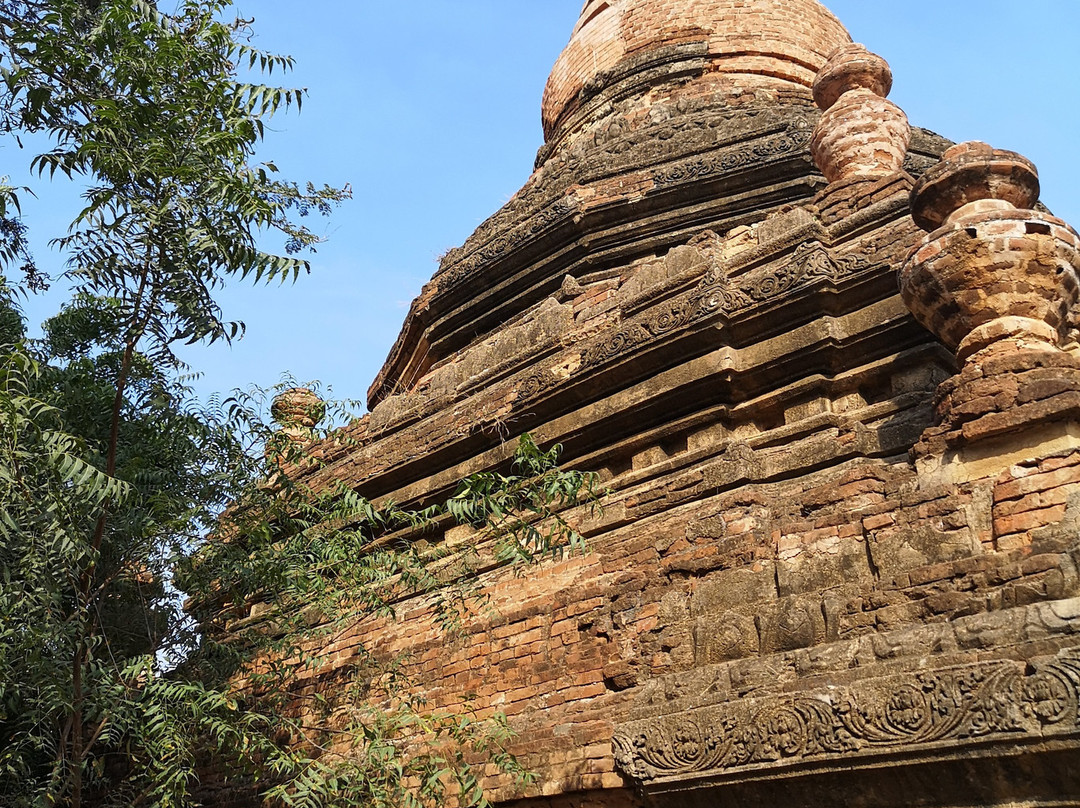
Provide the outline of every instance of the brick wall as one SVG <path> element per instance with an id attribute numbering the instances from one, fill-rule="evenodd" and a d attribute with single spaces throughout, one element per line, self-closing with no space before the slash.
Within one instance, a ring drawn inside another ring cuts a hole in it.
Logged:
<path id="1" fill-rule="evenodd" d="M 503 712 L 520 735 L 514 749 L 541 780 L 525 794 L 490 766 L 485 784 L 495 800 L 620 789 L 626 784 L 616 769 L 610 741 L 616 724 L 655 712 L 660 705 L 695 696 L 703 675 L 728 698 L 826 675 L 828 681 L 912 654 L 952 653 L 969 660 L 1054 652 L 1063 641 L 994 617 L 1025 606 L 1080 595 L 1075 537 L 1080 521 L 1080 451 L 1011 466 L 994 477 L 954 486 L 925 486 L 907 461 L 857 461 L 787 481 L 740 486 L 672 508 L 676 483 L 672 478 L 614 494 L 604 514 L 584 523 L 591 535 L 588 553 L 518 575 L 506 569 L 488 573 L 484 585 L 494 611 L 475 616 L 461 637 L 448 638 L 431 624 L 426 603 L 406 604 L 397 623 L 371 622 L 326 649 L 332 667 L 340 667 L 359 643 L 389 658 L 408 653 L 417 683 L 437 708 L 462 706 L 468 695 L 481 716 Z M 938 625 L 937 648 L 903 638 Z"/>

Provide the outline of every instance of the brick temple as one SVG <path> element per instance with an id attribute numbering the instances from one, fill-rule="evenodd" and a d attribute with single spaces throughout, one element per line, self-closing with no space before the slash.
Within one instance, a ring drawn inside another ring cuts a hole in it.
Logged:
<path id="1" fill-rule="evenodd" d="M 588 538 L 589 551 L 520 575 L 496 565 L 481 574 L 495 611 L 475 617 L 463 639 L 447 642 L 421 599 L 403 605 L 397 623 L 364 623 L 326 652 L 341 661 L 357 646 L 413 656 L 413 672 L 436 707 L 455 707 L 471 693 L 481 714 L 503 711 L 518 734 L 515 751 L 540 778 L 526 793 L 492 768 L 484 784 L 493 801 L 529 808 L 628 808 L 640 806 L 1080 806 L 1080 369 L 1077 232 L 1039 205 L 1038 170 L 1022 156 L 978 143 L 955 145 L 910 123 L 888 96 L 893 77 L 885 60 L 853 42 L 842 24 L 817 0 L 588 0 L 542 99 L 545 144 L 525 188 L 446 258 L 414 304 L 369 397 L 370 414 L 349 428 L 350 449 L 326 447 L 327 466 L 311 474 L 346 481 L 367 497 L 412 505 L 446 494 L 462 476 L 505 465 L 520 434 L 563 445 L 566 466 L 598 472 L 609 491 L 602 514 L 568 513 Z"/>

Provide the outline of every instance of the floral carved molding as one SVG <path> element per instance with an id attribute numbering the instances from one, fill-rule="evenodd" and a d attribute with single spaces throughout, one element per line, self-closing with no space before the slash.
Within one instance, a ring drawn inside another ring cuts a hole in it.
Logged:
<path id="1" fill-rule="evenodd" d="M 614 334 L 596 342 L 585 351 L 584 367 L 595 366 L 670 333 L 717 316 L 729 317 L 763 303 L 768 303 L 799 287 L 820 279 L 835 281 L 871 266 L 862 256 L 836 256 L 817 241 L 800 245 L 789 260 L 778 265 L 731 280 L 723 267 L 714 264 L 694 290 L 657 309 L 652 309 L 629 321 Z"/>
<path id="2" fill-rule="evenodd" d="M 1080 653 L 1074 652 L 1037 667 L 1004 661 L 875 679 L 843 687 L 834 687 L 798 694 L 747 699 L 618 726 L 613 740 L 617 764 L 624 773 L 645 784 L 672 779 L 730 775 L 770 766 L 842 759 L 847 764 L 861 756 L 895 753 L 910 754 L 922 747 L 961 746 L 969 742 L 1035 740 L 1079 734 L 1078 696 L 1080 692 Z"/>
<path id="3" fill-rule="evenodd" d="M 804 118 L 796 118 L 780 132 L 771 133 L 756 143 L 739 147 L 726 149 L 710 155 L 698 157 L 655 170 L 652 176 L 658 186 L 672 185 L 725 175 L 743 168 L 797 153 L 807 145 L 811 129 L 810 122 Z"/>
<path id="4" fill-rule="evenodd" d="M 683 129 L 695 123 L 702 131 L 723 130 L 736 141 L 713 148 L 706 153 L 671 160 L 650 172 L 656 187 L 674 186 L 725 176 L 752 166 L 763 165 L 805 150 L 812 130 L 812 119 L 800 114 L 779 117 L 766 111 L 751 110 L 712 118 L 707 121 L 678 121 L 628 134 L 618 127 L 602 138 L 597 151 L 606 158 L 590 162 L 578 157 L 545 185 L 564 190 L 560 197 L 549 187 L 529 188 L 479 229 L 470 240 L 483 242 L 465 257 L 446 261 L 437 276 L 440 296 L 448 294 L 479 274 L 490 264 L 505 259 L 538 237 L 570 222 L 581 213 L 576 196 L 566 189 L 578 184 L 588 184 L 630 170 L 646 159 L 640 152 L 647 151 L 652 144 L 684 135 Z M 617 160 L 620 170 L 615 170 L 611 160 Z M 512 213 L 519 213 L 520 220 L 513 221 Z M 468 249 L 454 251 L 455 258 Z"/>
<path id="5" fill-rule="evenodd" d="M 715 319 L 732 318 L 759 305 L 774 302 L 788 293 L 816 282 L 836 283 L 846 277 L 873 267 L 872 262 L 859 255 L 837 255 L 816 241 L 799 246 L 789 259 L 778 264 L 731 279 L 723 265 L 714 263 L 695 288 L 667 302 L 648 309 L 622 324 L 618 328 L 583 345 L 581 349 L 582 360 L 572 375 L 582 376 L 605 364 L 680 331 Z M 518 387 L 517 401 L 527 401 L 542 395 L 565 380 L 545 367 L 532 371 Z"/>

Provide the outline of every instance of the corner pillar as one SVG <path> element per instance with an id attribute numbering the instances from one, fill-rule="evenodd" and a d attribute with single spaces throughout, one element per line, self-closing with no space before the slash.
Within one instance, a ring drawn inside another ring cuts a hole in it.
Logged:
<path id="1" fill-rule="evenodd" d="M 1070 318 L 1080 298 L 1080 237 L 1066 222 L 1035 209 L 1040 189 L 1036 167 L 1022 156 L 980 143 L 964 143 L 947 150 L 941 163 L 928 171 L 912 190 L 911 211 L 915 222 L 928 233 L 900 270 L 900 293 L 917 320 L 956 353 L 961 372 L 938 387 L 936 402 L 936 426 L 928 430 L 913 451 L 917 463 L 930 478 L 956 483 L 993 475 L 1014 463 L 1080 448 L 1080 360 L 1066 349 Z"/>

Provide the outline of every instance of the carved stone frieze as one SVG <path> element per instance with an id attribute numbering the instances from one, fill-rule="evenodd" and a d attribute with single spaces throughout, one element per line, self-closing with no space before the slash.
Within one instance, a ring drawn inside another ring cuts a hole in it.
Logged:
<path id="1" fill-rule="evenodd" d="M 663 143 L 667 162 L 653 171 L 652 177 L 657 186 L 675 185 L 715 176 L 796 152 L 808 144 L 813 124 L 809 113 L 779 114 L 775 111 L 748 110 L 710 116 L 699 123 L 704 135 L 689 139 L 686 134 L 696 126 L 691 113 L 639 130 L 629 131 L 614 123 L 595 150 L 597 154 L 581 155 L 568 163 L 560 178 L 564 184 L 593 182 L 649 162 L 646 152 L 657 142 Z M 568 195 L 545 203 L 541 189 L 535 188 L 525 197 L 510 204 L 515 208 L 533 207 L 516 226 L 505 228 L 506 220 L 500 221 L 502 232 L 471 251 L 451 263 L 446 263 L 439 277 L 439 296 L 460 286 L 490 263 L 506 256 L 561 221 L 571 218 L 578 208 L 574 196 Z M 672 156 L 678 156 L 670 140 L 683 152 L 707 148 L 718 141 L 727 143 L 714 151 L 685 160 L 671 161 Z M 491 229 L 493 223 L 481 227 L 474 238 Z M 596 159 L 619 155 L 615 165 L 608 159 Z"/>
<path id="2" fill-rule="evenodd" d="M 788 260 L 731 279 L 724 264 L 715 261 L 695 288 L 659 306 L 651 307 L 623 324 L 614 331 L 596 338 L 581 347 L 581 361 L 570 375 L 579 376 L 685 328 L 702 324 L 715 317 L 729 317 L 763 303 L 772 301 L 799 287 L 821 279 L 835 281 L 871 267 L 872 263 L 861 255 L 836 255 L 819 242 L 801 244 Z M 566 381 L 567 376 L 554 373 L 547 366 L 532 370 L 518 385 L 516 399 L 518 406 L 542 395 Z"/>
<path id="3" fill-rule="evenodd" d="M 594 343 L 586 350 L 582 368 L 593 367 L 670 333 L 717 315 L 729 316 L 758 304 L 770 301 L 805 283 L 822 278 L 835 280 L 871 266 L 868 260 L 858 255 L 836 256 L 818 242 L 809 242 L 799 246 L 788 261 L 731 279 L 723 265 L 715 262 L 695 289 L 678 297 L 658 309 L 651 309 L 624 324 L 617 332 Z"/>
<path id="4" fill-rule="evenodd" d="M 731 267 L 716 248 L 719 236 L 706 230 L 688 243 L 699 251 L 706 266 L 696 287 L 670 299 L 649 305 L 613 328 L 577 345 L 573 354 L 561 355 L 556 366 L 541 360 L 521 374 L 506 377 L 508 399 L 517 411 L 569 380 L 582 378 L 607 364 L 677 332 L 705 325 L 718 318 L 734 319 L 759 305 L 774 304 L 794 290 L 821 282 L 834 283 L 888 261 L 894 237 L 860 240 L 857 254 L 839 255 L 818 241 L 802 242 L 788 257 L 731 278 Z M 480 376 L 455 389 L 455 398 L 430 394 L 399 397 L 397 405 L 378 410 L 375 431 L 379 433 L 421 420 L 489 383 Z"/>
<path id="5" fill-rule="evenodd" d="M 445 275 L 500 235 L 508 233 L 564 198 L 567 189 L 659 163 L 669 163 L 712 149 L 728 149 L 783 135 L 791 131 L 802 132 L 801 143 L 807 143 L 817 112 L 811 108 L 749 107 L 736 109 L 711 107 L 707 98 L 656 106 L 646 121 L 634 121 L 617 114 L 591 138 L 549 163 L 505 206 L 481 225 L 462 247 L 449 251 L 441 263 L 440 275 Z"/>
<path id="6" fill-rule="evenodd" d="M 653 173 L 659 184 L 689 156 L 715 149 L 723 150 L 707 156 L 710 165 L 720 163 L 710 173 L 732 169 L 793 151 L 808 142 L 816 114 L 812 109 L 795 107 L 778 110 L 774 108 L 717 109 L 702 106 L 702 101 L 668 105 L 657 109 L 647 124 L 634 126 L 619 117 L 594 135 L 588 149 L 576 150 L 570 158 L 571 164 L 581 164 L 581 182 L 593 182 L 653 165 L 668 166 Z"/>
<path id="7" fill-rule="evenodd" d="M 871 262 L 859 255 L 837 256 L 817 241 L 800 245 L 788 261 L 732 279 L 718 262 L 710 268 L 696 288 L 658 307 L 651 308 L 625 323 L 612 334 L 602 336 L 583 346 L 581 362 L 572 375 L 580 375 L 684 328 L 698 324 L 716 316 L 730 316 L 759 304 L 771 301 L 800 286 L 822 278 L 834 281 L 871 267 Z M 520 404 L 541 395 L 566 380 L 546 367 L 531 371 L 518 386 L 516 400 Z"/>
<path id="8" fill-rule="evenodd" d="M 653 171 L 652 179 L 659 186 L 675 185 L 723 175 L 741 168 L 798 152 L 805 147 L 810 137 L 812 126 L 808 118 L 796 117 L 782 130 L 751 143 L 726 148 L 713 153 L 659 168 Z"/>
<path id="9" fill-rule="evenodd" d="M 561 157 L 568 151 L 565 141 L 573 133 L 603 125 L 605 119 L 613 109 L 620 114 L 639 108 L 641 95 L 656 86 L 701 75 L 706 67 L 707 44 L 701 41 L 681 43 L 632 55 L 624 59 L 611 70 L 602 72 L 584 84 L 577 100 L 576 108 L 566 115 L 537 155 L 536 168 L 550 159 Z"/>
<path id="10" fill-rule="evenodd" d="M 885 753 L 910 754 L 925 746 L 960 745 L 975 741 L 1027 739 L 1080 734 L 1080 655 L 1073 651 L 1045 664 L 1029 666 L 1007 660 L 869 680 L 843 687 L 829 687 L 807 692 L 747 699 L 623 725 L 616 729 L 614 744 L 616 762 L 624 773 L 643 783 L 671 778 L 732 774 L 766 764 L 824 761 Z"/>
<path id="11" fill-rule="evenodd" d="M 572 217 L 577 208 L 573 197 L 564 197 L 539 210 L 522 224 L 505 234 L 495 238 L 462 260 L 448 267 L 439 277 L 439 294 L 443 295 L 457 288 L 470 279 L 486 265 L 505 256 L 561 221 Z"/>

